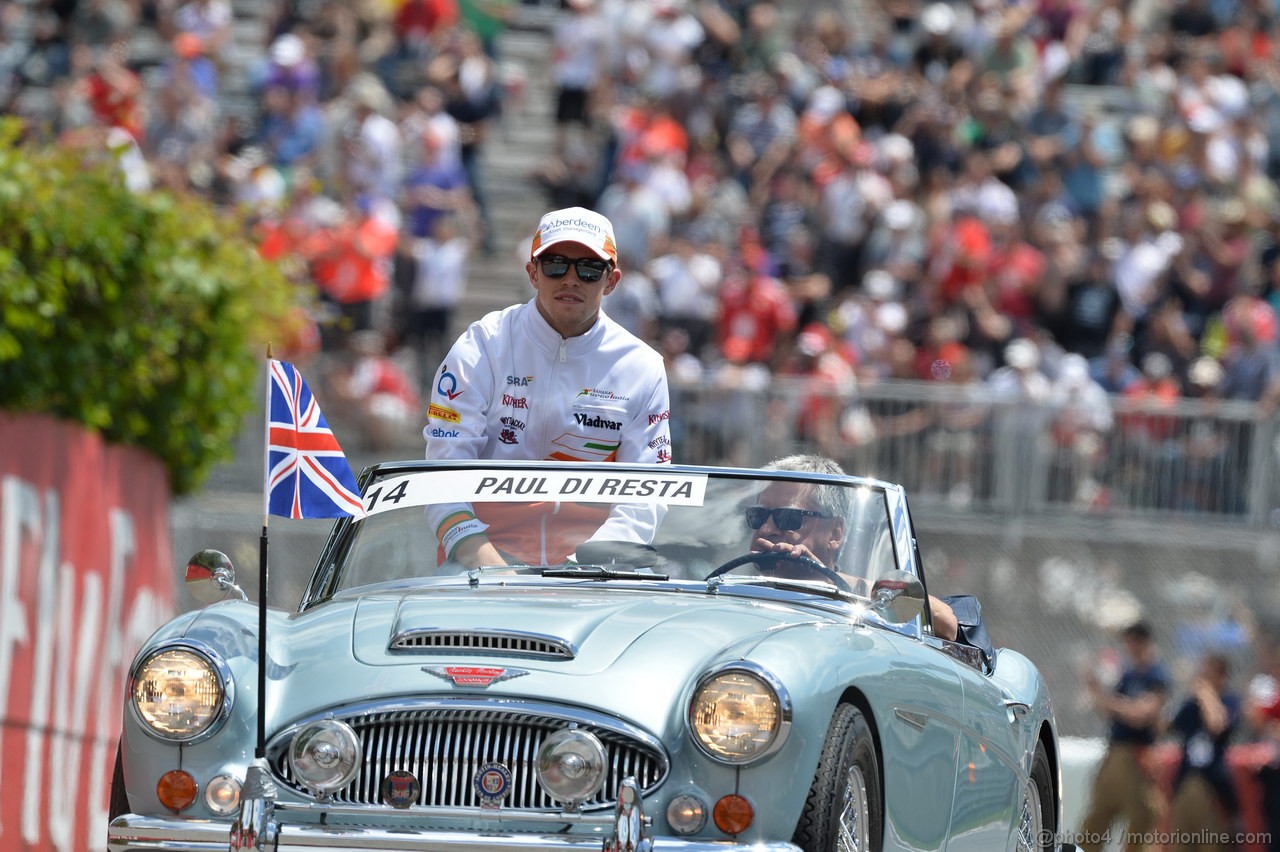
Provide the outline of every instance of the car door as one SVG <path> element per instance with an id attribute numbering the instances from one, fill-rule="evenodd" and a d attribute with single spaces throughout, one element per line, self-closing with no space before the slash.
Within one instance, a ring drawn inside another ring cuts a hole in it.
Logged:
<path id="1" fill-rule="evenodd" d="M 947 847 L 948 852 L 990 852 L 1007 848 L 1012 822 L 1019 803 L 1020 743 L 1026 739 L 1021 730 L 1026 714 L 1005 701 L 1005 696 L 984 671 L 964 659 L 978 660 L 953 643 L 931 637 L 928 642 L 935 646 L 937 655 L 949 661 L 960 682 L 963 695 L 963 712 L 959 722 L 958 756 L 950 842 Z"/>

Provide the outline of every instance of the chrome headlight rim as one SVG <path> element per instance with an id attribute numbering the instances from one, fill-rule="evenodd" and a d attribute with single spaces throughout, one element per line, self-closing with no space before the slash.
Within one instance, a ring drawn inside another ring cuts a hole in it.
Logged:
<path id="1" fill-rule="evenodd" d="M 793 704 L 789 693 L 779 678 L 766 668 L 752 661 L 736 660 L 721 664 L 706 671 L 697 679 L 689 698 L 685 717 L 690 737 L 700 752 L 715 762 L 727 765 L 738 766 L 759 762 L 775 754 L 785 743 L 789 737 L 793 716 Z M 695 718 L 695 709 L 699 696 L 706 685 L 719 676 L 736 673 L 753 677 L 773 692 L 777 704 L 779 718 L 776 730 L 771 741 L 760 751 L 741 757 L 726 756 L 709 748 L 698 732 L 698 724 Z"/>
<path id="2" fill-rule="evenodd" d="M 230 668 L 222 656 L 210 646 L 197 640 L 183 639 L 169 642 L 149 650 L 138 657 L 130 670 L 127 686 L 127 703 L 134 721 L 149 736 L 161 742 L 172 744 L 191 745 L 200 743 L 215 735 L 223 726 L 230 716 L 234 705 L 235 682 Z M 185 651 L 200 657 L 212 670 L 220 685 L 222 694 L 218 708 L 204 728 L 190 735 L 172 736 L 157 730 L 148 722 L 134 699 L 135 689 L 139 675 L 156 657 L 171 651 Z"/>

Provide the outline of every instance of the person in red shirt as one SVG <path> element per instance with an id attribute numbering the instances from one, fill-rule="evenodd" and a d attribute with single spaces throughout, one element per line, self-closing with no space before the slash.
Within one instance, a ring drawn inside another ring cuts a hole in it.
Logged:
<path id="1" fill-rule="evenodd" d="M 386 354 L 383 333 L 367 329 L 350 337 L 343 363 L 335 373 L 335 389 L 337 394 L 355 407 L 371 449 L 383 451 L 402 446 L 415 436 L 423 406 L 414 383 L 403 369 Z"/>
<path id="2" fill-rule="evenodd" d="M 98 123 L 110 128 L 120 128 L 126 131 L 141 145 L 144 140 L 144 132 L 140 98 L 143 88 L 141 79 L 124 63 L 124 47 L 114 46 L 104 52 L 93 70 L 81 83 L 83 94 Z"/>
<path id="3" fill-rule="evenodd" d="M 426 49 L 438 33 L 444 32 L 458 21 L 459 15 L 456 0 L 404 0 L 396 11 L 393 21 L 394 30 L 407 52 L 419 53 Z"/>
<path id="4" fill-rule="evenodd" d="M 788 340 L 795 329 L 797 320 L 795 308 L 786 290 L 778 280 L 758 270 L 750 268 L 741 257 L 736 256 L 719 292 L 719 316 L 718 339 L 723 354 L 728 357 L 727 347 L 731 340 L 746 343 L 746 360 L 755 363 L 776 366 L 781 342 Z"/>
<path id="5" fill-rule="evenodd" d="M 319 230 L 308 238 L 304 254 L 310 258 L 313 279 L 324 297 L 336 304 L 354 332 L 373 328 L 373 305 L 389 291 L 392 257 L 399 240 L 398 229 L 386 218 L 369 207 L 353 215 L 347 211 L 334 225 Z"/>

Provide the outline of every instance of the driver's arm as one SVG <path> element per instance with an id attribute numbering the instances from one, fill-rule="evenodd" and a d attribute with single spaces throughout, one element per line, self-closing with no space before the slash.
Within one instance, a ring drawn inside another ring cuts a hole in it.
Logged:
<path id="1" fill-rule="evenodd" d="M 945 640 L 953 641 L 957 639 L 959 631 L 958 620 L 951 606 L 932 595 L 928 595 L 932 626 L 934 635 Z"/>

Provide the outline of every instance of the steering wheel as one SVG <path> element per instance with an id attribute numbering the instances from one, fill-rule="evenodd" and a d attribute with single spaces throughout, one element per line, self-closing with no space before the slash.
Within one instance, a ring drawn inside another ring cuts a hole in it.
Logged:
<path id="1" fill-rule="evenodd" d="M 828 579 L 842 591 L 851 594 L 856 594 L 853 589 L 839 573 L 830 569 L 812 557 L 800 555 L 787 554 L 774 551 L 760 551 L 747 553 L 729 560 L 712 571 L 705 579 L 710 580 L 745 564 L 754 563 L 761 567 L 781 562 L 792 562 L 816 572 Z"/>

